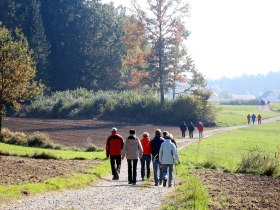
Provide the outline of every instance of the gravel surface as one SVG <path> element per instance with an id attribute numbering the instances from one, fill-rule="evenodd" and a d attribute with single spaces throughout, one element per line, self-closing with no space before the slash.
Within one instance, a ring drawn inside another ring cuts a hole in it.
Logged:
<path id="1" fill-rule="evenodd" d="M 30 197 L 19 200 L 5 206 L 0 204 L 0 209 L 5 210 L 9 209 L 26 210 L 76 210 L 111 209 L 158 209 L 161 205 L 163 196 L 172 191 L 173 188 L 167 188 L 160 186 L 153 186 L 153 181 L 150 186 L 144 185 L 142 181 L 138 181 L 136 186 L 127 185 L 127 165 L 125 159 L 122 163 L 122 167 L 120 175 L 120 180 L 116 181 L 111 181 L 111 176 L 106 177 L 105 179 L 101 180 L 93 186 L 85 188 L 86 189 L 47 193 L 43 195 Z M 209 136 L 213 134 L 223 132 L 248 126 L 245 123 L 244 125 L 218 129 L 203 132 L 205 136 Z M 178 144 L 181 148 L 186 145 L 198 140 L 196 134 L 194 139 L 191 141 L 188 139 L 178 140 Z M 280 120 L 280 117 L 276 117 L 262 121 L 265 123 Z M 140 164 L 138 161 L 138 180 L 140 177 Z"/>
<path id="2" fill-rule="evenodd" d="M 111 209 L 156 209 L 160 207 L 161 203 L 161 199 L 164 194 L 172 190 L 174 188 L 170 188 L 161 186 L 153 186 L 152 181 L 150 186 L 145 185 L 139 179 L 136 186 L 128 185 L 127 178 L 127 161 L 123 159 L 120 176 L 120 180 L 116 181 L 112 181 L 110 175 L 93 186 L 84 189 L 61 192 L 48 193 L 43 195 L 26 198 L 15 202 L 9 206 L 0 206 L 0 209 L 7 210 L 7 209 L 28 210 L 76 210 L 80 209 L 85 210 L 102 209 L 106 210 Z M 138 180 L 140 177 L 140 171 L 138 170 Z"/>

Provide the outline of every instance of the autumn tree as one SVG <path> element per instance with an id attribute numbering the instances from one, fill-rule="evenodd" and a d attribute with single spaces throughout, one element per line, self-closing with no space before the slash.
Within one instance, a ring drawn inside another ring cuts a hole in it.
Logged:
<path id="1" fill-rule="evenodd" d="M 3 119 L 5 112 L 5 105 L 8 104 L 17 109 L 20 107 L 20 102 L 23 100 L 29 99 L 38 95 L 42 92 L 42 86 L 40 83 L 33 81 L 36 75 L 35 64 L 33 60 L 31 51 L 29 49 L 28 43 L 24 35 L 19 30 L 15 30 L 15 36 L 12 36 L 12 33 L 4 27 L 0 26 L 0 132 L 2 131 Z"/>
<path id="2" fill-rule="evenodd" d="M 164 94 L 166 90 L 166 80 L 168 76 L 168 65 L 169 67 L 168 59 L 169 54 L 172 45 L 177 44 L 183 44 L 183 38 L 186 31 L 184 27 L 183 20 L 186 16 L 188 12 L 188 4 L 186 4 L 184 0 L 149 0 L 141 1 L 141 7 L 137 0 L 133 0 L 133 5 L 138 18 L 145 27 L 148 36 L 147 37 L 153 49 L 153 61 L 157 62 L 154 66 L 157 73 L 154 75 L 158 75 L 159 90 L 160 94 L 161 103 L 164 103 Z M 145 8 L 145 4 L 148 5 L 148 10 L 144 9 Z"/>
<path id="3" fill-rule="evenodd" d="M 125 87 L 129 89 L 138 88 L 147 84 L 148 78 L 151 76 L 147 70 L 147 58 L 150 54 L 150 49 L 147 42 L 145 30 L 143 24 L 133 16 L 129 16 L 126 21 L 123 30 L 125 35 L 124 36 L 123 41 L 126 47 L 127 52 L 125 56 L 122 61 L 122 66 L 123 80 Z"/>

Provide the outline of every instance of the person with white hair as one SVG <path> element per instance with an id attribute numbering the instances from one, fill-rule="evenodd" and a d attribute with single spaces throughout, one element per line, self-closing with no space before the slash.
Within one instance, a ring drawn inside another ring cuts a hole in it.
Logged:
<path id="1" fill-rule="evenodd" d="M 172 143 L 171 138 L 169 134 L 167 134 L 165 138 L 165 142 L 162 143 L 160 148 L 159 155 L 159 161 L 162 166 L 163 188 L 164 187 L 166 187 L 167 181 L 168 178 L 168 186 L 170 187 L 172 186 L 173 174 L 173 166 L 177 160 L 178 163 L 180 163 L 179 157 L 178 154 L 177 149 L 174 143 Z M 168 170 L 168 174 L 167 172 Z"/>

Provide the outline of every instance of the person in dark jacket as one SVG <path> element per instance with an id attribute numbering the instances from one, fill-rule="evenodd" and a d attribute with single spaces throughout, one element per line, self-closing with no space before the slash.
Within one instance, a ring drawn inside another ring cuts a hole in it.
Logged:
<path id="1" fill-rule="evenodd" d="M 141 144 L 140 140 L 136 137 L 136 133 L 134 129 L 132 129 L 129 131 L 129 135 L 125 142 L 122 152 L 122 160 L 126 155 L 128 166 L 128 184 L 136 185 L 137 177 L 137 168 L 138 158 L 141 158 L 143 153 L 142 145 Z"/>
<path id="2" fill-rule="evenodd" d="M 185 133 L 187 129 L 187 126 L 184 120 L 180 125 L 180 129 L 182 133 L 182 138 L 185 138 Z"/>
<path id="3" fill-rule="evenodd" d="M 161 185 L 162 181 L 162 170 L 161 166 L 159 162 L 159 152 L 161 144 L 165 141 L 164 140 L 161 136 L 161 132 L 162 133 L 160 129 L 157 129 L 155 132 L 155 137 L 151 140 L 150 145 L 151 143 L 152 158 L 153 164 L 154 176 L 155 186 Z"/>
<path id="4" fill-rule="evenodd" d="M 253 113 L 251 117 L 252 119 L 253 125 L 255 123 L 256 115 Z"/>
<path id="5" fill-rule="evenodd" d="M 188 124 L 189 135 L 190 139 L 193 139 L 193 133 L 195 129 L 195 128 L 192 122 L 190 122 L 189 126 Z"/>
<path id="6" fill-rule="evenodd" d="M 111 130 L 112 133 L 111 134 L 107 139 L 106 144 L 106 156 L 107 158 L 111 157 L 110 158 L 111 169 L 113 177 L 112 179 L 114 180 L 118 180 L 121 167 L 121 156 L 124 143 L 122 136 L 117 133 L 117 128 L 113 127 Z"/>

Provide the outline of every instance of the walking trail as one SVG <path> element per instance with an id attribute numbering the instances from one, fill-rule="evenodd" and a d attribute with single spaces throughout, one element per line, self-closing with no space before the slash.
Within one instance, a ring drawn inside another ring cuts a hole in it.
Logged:
<path id="1" fill-rule="evenodd" d="M 110 209 L 119 210 L 117 209 L 126 210 L 131 209 L 135 210 L 139 209 L 144 210 L 144 209 L 148 210 L 157 209 L 161 206 L 165 195 L 167 195 L 175 188 L 171 188 L 160 186 L 154 186 L 153 183 L 149 186 L 145 185 L 139 179 L 136 186 L 128 185 L 127 180 L 127 161 L 123 159 L 120 176 L 120 180 L 116 181 L 111 181 L 112 175 L 102 179 L 93 186 L 78 190 L 69 190 L 62 192 L 52 192 L 37 196 L 28 197 L 14 202 L 6 206 L 0 204 L 0 209 L 6 210 L 10 209 L 25 210 L 92 210 L 96 209 L 101 210 Z M 245 127 L 252 126 L 252 125 L 243 124 L 243 125 L 229 127 L 210 130 L 204 132 L 204 137 L 212 136 L 211 135 Z M 177 143 L 180 149 L 187 145 L 199 140 L 195 134 L 195 138 L 190 141 L 189 139 L 181 139 L 177 141 Z M 262 123 L 266 123 L 280 121 L 280 117 L 275 117 L 263 120 Z M 140 178 L 140 162 L 138 162 L 138 178 Z"/>

